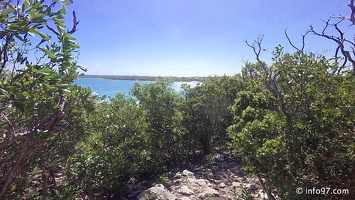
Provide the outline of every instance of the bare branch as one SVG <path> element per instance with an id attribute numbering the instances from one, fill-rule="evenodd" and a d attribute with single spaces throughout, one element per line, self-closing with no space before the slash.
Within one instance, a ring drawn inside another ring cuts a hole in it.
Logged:
<path id="1" fill-rule="evenodd" d="M 345 59 L 344 64 L 340 67 L 344 67 L 348 61 L 350 62 L 353 68 L 354 74 L 355 75 L 355 54 L 354 49 L 355 43 L 346 39 L 344 36 L 344 32 L 342 32 L 338 26 L 342 21 L 342 20 L 334 24 L 330 24 L 330 19 L 326 21 L 325 22 L 325 26 L 322 31 L 321 33 L 315 31 L 313 27 L 311 25 L 309 31 L 313 33 L 318 36 L 326 38 L 333 41 L 338 45 L 335 55 L 335 57 L 337 63 L 338 55 L 338 51 L 340 50 Z M 333 26 L 336 31 L 338 32 L 338 36 L 330 35 L 326 34 L 326 30 L 330 27 L 328 26 Z M 350 51 L 346 50 L 345 43 L 353 46 L 352 48 L 352 52 L 354 55 L 351 55 Z"/>
<path id="2" fill-rule="evenodd" d="M 257 61 L 260 63 L 262 63 L 261 59 L 260 61 L 261 45 L 264 35 L 261 35 L 251 44 L 250 45 L 246 39 L 245 43 L 251 48 L 252 48 L 256 56 Z M 255 46 L 256 44 L 257 46 L 257 47 Z"/>
<path id="3" fill-rule="evenodd" d="M 60 34 L 58 32 L 48 25 L 45 26 L 55 34 L 58 36 Z"/>
<path id="4" fill-rule="evenodd" d="M 1 49 L 0 56 L 0 61 L 1 65 L 0 68 L 0 72 L 1 74 L 4 69 L 7 63 L 8 59 L 8 55 L 7 51 L 9 47 L 11 39 L 11 37 L 6 37 L 5 35 L 5 39 L 6 41 L 5 43 Z"/>
<path id="5" fill-rule="evenodd" d="M 31 153 L 26 151 L 29 145 L 30 140 L 34 138 L 32 137 L 40 130 L 45 130 L 52 131 L 63 116 L 65 112 L 67 106 L 65 96 L 61 95 L 58 101 L 58 108 L 53 114 L 49 116 L 44 118 L 40 121 L 28 131 L 23 133 L 14 134 L 13 136 L 10 136 L 0 143 L 0 149 L 2 150 L 6 148 L 10 145 L 19 141 L 23 141 L 22 146 L 17 159 L 5 174 L 3 184 L 0 190 L 0 196 L 2 196 L 18 171 L 20 170 L 22 165 L 27 161 L 26 157 L 30 157 L 34 153 L 38 151 L 39 147 L 32 149 Z"/>
<path id="6" fill-rule="evenodd" d="M 72 12 L 73 18 L 73 26 L 71 30 L 67 32 L 71 34 L 72 34 L 77 31 L 77 26 L 79 23 L 79 21 L 77 21 L 76 15 L 75 11 Z"/>
<path id="7" fill-rule="evenodd" d="M 247 45 L 248 46 L 253 49 L 255 56 L 256 54 L 256 59 L 263 69 L 266 74 L 267 77 L 269 77 L 269 71 L 265 65 L 265 63 L 261 61 L 260 56 L 261 51 L 262 47 L 261 44 L 263 40 L 264 35 L 259 35 L 259 37 L 255 40 L 254 41 L 252 44 L 249 44 L 247 40 L 245 42 Z"/>
<path id="8" fill-rule="evenodd" d="M 352 25 L 355 25 L 355 9 L 354 0 L 350 0 L 350 4 L 347 6 L 349 6 L 351 10 L 350 19 L 349 19 L 352 23 Z"/>
<path id="9" fill-rule="evenodd" d="M 251 44 L 250 44 L 246 41 L 245 41 L 248 46 L 253 49 L 254 52 L 256 56 L 256 58 L 258 62 L 261 66 L 264 71 L 265 72 L 267 85 L 269 88 L 279 100 L 282 112 L 288 115 L 287 112 L 286 106 L 283 95 L 278 88 L 276 81 L 275 82 L 277 75 L 278 77 L 279 73 L 275 73 L 273 74 L 267 67 L 265 63 L 260 60 L 260 55 L 262 47 L 261 44 L 263 39 L 263 35 L 261 35 Z"/>
<path id="10" fill-rule="evenodd" d="M 305 43 L 305 39 L 306 35 L 311 31 L 309 30 L 308 29 L 304 35 L 302 35 L 302 44 L 301 48 L 296 47 L 292 42 L 290 38 L 287 33 L 287 29 L 285 29 L 285 35 L 289 43 L 292 47 L 298 51 L 302 51 L 300 52 L 304 53 Z"/>
<path id="11" fill-rule="evenodd" d="M 287 29 L 286 28 L 284 32 L 286 37 L 287 38 L 290 45 L 298 51 L 302 51 L 294 45 L 290 39 L 287 33 Z"/>
<path id="12" fill-rule="evenodd" d="M 332 18 L 336 18 L 340 19 L 339 23 L 340 22 L 344 20 L 348 20 L 352 23 L 351 24 L 350 26 L 355 25 L 355 2 L 354 0 L 350 0 L 350 3 L 347 5 L 349 6 L 351 10 L 350 17 L 349 17 L 345 15 L 341 15 L 337 16 L 333 15 Z"/>
<path id="13" fill-rule="evenodd" d="M 22 146 L 21 150 L 19 151 L 17 160 L 15 161 L 6 173 L 6 174 L 4 177 L 4 179 L 2 187 L 0 190 L 0 196 L 2 196 L 4 194 L 10 183 L 13 178 L 18 170 L 20 163 L 22 163 L 24 156 L 26 148 L 27 149 L 29 142 L 29 138 L 26 138 L 23 143 Z"/>

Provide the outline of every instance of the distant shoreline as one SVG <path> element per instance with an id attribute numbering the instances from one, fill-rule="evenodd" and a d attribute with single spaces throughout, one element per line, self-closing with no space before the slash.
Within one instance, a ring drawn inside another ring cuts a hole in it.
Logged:
<path id="1" fill-rule="evenodd" d="M 117 80 L 126 80 L 145 81 L 154 81 L 166 78 L 167 79 L 169 79 L 175 82 L 188 82 L 195 81 L 204 82 L 209 78 L 207 77 L 197 77 L 199 76 L 191 77 L 186 77 L 166 76 L 138 76 L 120 75 L 86 75 L 78 77 L 81 78 L 99 78 Z"/>

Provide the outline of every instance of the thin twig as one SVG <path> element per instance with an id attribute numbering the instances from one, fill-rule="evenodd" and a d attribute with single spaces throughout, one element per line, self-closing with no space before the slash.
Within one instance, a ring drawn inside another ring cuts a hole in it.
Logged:
<path id="1" fill-rule="evenodd" d="M 67 32 L 71 34 L 72 34 L 77 31 L 77 26 L 79 23 L 79 21 L 77 21 L 76 15 L 75 11 L 72 12 L 73 18 L 73 26 L 71 30 Z"/>

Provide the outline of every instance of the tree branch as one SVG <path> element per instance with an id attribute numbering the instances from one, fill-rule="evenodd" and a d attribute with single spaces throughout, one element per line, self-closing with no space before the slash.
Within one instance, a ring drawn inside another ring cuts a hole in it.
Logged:
<path id="1" fill-rule="evenodd" d="M 326 38 L 333 41 L 338 45 L 335 55 L 335 57 L 337 63 L 338 55 L 338 51 L 340 50 L 345 59 L 344 63 L 342 64 L 341 68 L 344 68 L 348 60 L 351 64 L 353 69 L 353 73 L 355 76 L 355 52 L 353 47 L 355 47 L 355 43 L 346 39 L 344 36 L 344 32 L 341 31 L 338 25 L 344 20 L 340 20 L 338 23 L 332 24 L 330 23 L 330 19 L 326 20 L 328 21 L 323 21 L 325 22 L 325 26 L 320 34 L 319 32 L 318 32 L 314 30 L 313 26 L 310 26 L 310 27 L 309 31 L 318 36 Z M 329 26 L 333 26 L 336 31 L 338 32 L 338 36 L 330 35 L 329 35 L 325 33 Z M 352 50 L 353 56 L 348 49 L 347 51 L 344 44 L 348 44 L 352 45 Z"/>
<path id="2" fill-rule="evenodd" d="M 5 174 L 3 184 L 0 190 L 0 196 L 2 196 L 18 171 L 20 170 L 22 165 L 29 159 L 25 157 L 30 157 L 41 147 L 37 145 L 37 148 L 32 149 L 32 151 L 28 152 L 26 150 L 28 146 L 31 139 L 39 130 L 45 130 L 52 131 L 55 127 L 64 114 L 67 106 L 66 107 L 65 95 L 60 95 L 58 102 L 58 108 L 53 114 L 48 117 L 44 118 L 31 128 L 31 130 L 23 133 L 18 133 L 11 136 L 7 136 L 10 138 L 7 138 L 0 143 L 0 150 L 4 150 L 12 144 L 17 142 L 23 140 L 22 146 L 17 159 Z"/>
<path id="3" fill-rule="evenodd" d="M 258 62 L 261 66 L 264 71 L 265 72 L 267 85 L 269 88 L 279 100 L 282 112 L 288 115 L 283 95 L 279 90 L 277 86 L 277 84 L 275 80 L 279 73 L 274 73 L 272 76 L 272 73 L 267 67 L 265 63 L 260 60 L 260 55 L 262 47 L 261 44 L 263 39 L 263 35 L 261 35 L 251 44 L 250 44 L 246 41 L 245 41 L 248 46 L 253 49 L 254 52 L 256 56 L 256 58 Z"/>
<path id="4" fill-rule="evenodd" d="M 349 6 L 351 10 L 350 19 L 349 19 L 352 23 L 352 25 L 355 25 L 355 5 L 354 0 L 350 0 L 350 4 L 347 6 Z"/>
<path id="5" fill-rule="evenodd" d="M 73 18 L 73 26 L 71 30 L 67 32 L 71 34 L 72 34 L 77 31 L 77 26 L 79 23 L 79 21 L 77 21 L 76 15 L 75 11 L 72 12 Z"/>
<path id="6" fill-rule="evenodd" d="M 252 48 L 256 56 L 257 61 L 260 63 L 262 63 L 261 59 L 260 61 L 261 45 L 264 35 L 261 35 L 251 44 L 250 45 L 246 39 L 245 42 L 250 48 Z M 257 45 L 257 47 L 254 46 Z"/>
<path id="7" fill-rule="evenodd" d="M 287 29 L 285 29 L 285 35 L 289 43 L 292 47 L 298 51 L 302 51 L 300 52 L 304 53 L 305 43 L 305 39 L 306 35 L 311 31 L 309 30 L 308 29 L 304 35 L 302 35 L 302 44 L 301 48 L 296 47 L 292 42 L 290 38 L 287 33 Z"/>

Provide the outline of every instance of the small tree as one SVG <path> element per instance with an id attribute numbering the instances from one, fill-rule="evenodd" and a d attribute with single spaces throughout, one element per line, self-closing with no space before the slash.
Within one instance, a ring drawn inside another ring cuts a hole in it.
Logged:
<path id="1" fill-rule="evenodd" d="M 239 90 L 242 88 L 242 80 L 240 76 L 224 76 L 220 77 L 212 77 L 207 81 L 201 85 L 199 85 L 194 88 L 186 88 L 185 101 L 184 123 L 189 133 L 193 137 L 193 141 L 197 141 L 201 146 L 204 155 L 210 154 L 216 145 L 225 143 L 227 139 L 226 129 L 232 122 L 232 115 L 229 108 L 233 103 Z"/>
<path id="2" fill-rule="evenodd" d="M 349 6 L 352 12 L 350 17 L 342 16 L 334 16 L 326 22 L 322 32 L 316 32 L 312 26 L 303 37 L 303 44 L 299 49 L 291 41 L 286 32 L 286 36 L 292 46 L 296 49 L 295 53 L 285 53 L 280 45 L 274 51 L 273 63 L 268 65 L 260 59 L 262 35 L 252 44 L 246 42 L 248 46 L 252 48 L 256 56 L 257 63 L 247 65 L 243 70 L 243 77 L 247 84 L 245 91 L 240 92 L 233 108 L 235 123 L 228 129 L 232 140 L 231 147 L 243 157 L 245 168 L 251 173 L 257 176 L 269 198 L 273 199 L 272 191 L 282 198 L 290 199 L 300 195 L 295 193 L 295 187 L 321 187 L 326 185 L 332 188 L 349 188 L 352 195 L 355 183 L 351 177 L 355 174 L 354 166 L 355 160 L 353 155 L 355 138 L 354 131 L 355 118 L 354 73 L 355 41 L 347 39 L 340 27 L 341 23 L 349 19 L 354 24 L 354 17 L 355 13 L 354 0 L 351 0 Z M 333 58 L 328 59 L 323 56 L 305 52 L 305 37 L 310 33 L 326 38 L 336 43 L 337 47 Z M 333 26 L 338 36 L 331 35 L 326 32 Z M 350 195 L 339 196 L 334 195 L 333 198 L 351 199 Z M 331 21 L 336 19 L 340 20 L 332 24 Z M 314 198 L 306 195 L 301 198 Z M 326 198 L 333 196 L 329 193 Z"/>
<path id="3" fill-rule="evenodd" d="M 185 143 L 181 140 L 186 136 L 186 131 L 182 124 L 182 99 L 178 94 L 171 86 L 172 82 L 167 80 L 159 80 L 156 82 L 148 84 L 136 83 L 132 89 L 132 93 L 137 99 L 140 107 L 143 111 L 143 117 L 148 124 L 147 134 L 149 135 L 149 140 L 151 151 L 158 162 L 162 162 L 163 165 L 168 165 L 181 159 L 185 151 Z"/>
<path id="4" fill-rule="evenodd" d="M 71 155 L 68 161 L 69 181 L 77 190 L 82 189 L 84 193 L 90 197 L 122 198 L 125 194 L 125 184 L 131 178 L 147 173 L 151 173 L 156 166 L 148 146 L 147 124 L 142 116 L 143 112 L 137 105 L 136 100 L 118 93 L 115 97 L 109 99 L 109 101 L 97 102 L 94 111 L 89 114 L 85 129 L 89 134 L 85 139 L 76 145 L 76 152 Z"/>
<path id="5" fill-rule="evenodd" d="M 0 130 L 2 134 L 0 138 L 0 178 L 1 184 L 0 197 L 6 192 L 15 178 L 20 175 L 25 175 L 28 170 L 32 168 L 31 161 L 38 164 L 39 160 L 33 160 L 37 152 L 46 146 L 48 140 L 60 127 L 60 121 L 68 111 L 67 101 L 74 95 L 69 89 L 76 90 L 72 85 L 72 80 L 78 76 L 77 69 L 81 68 L 75 63 L 75 53 L 80 46 L 74 42 L 75 38 L 71 35 L 77 30 L 77 23 L 75 12 L 72 14 L 73 24 L 71 29 L 66 30 L 65 21 L 66 8 L 63 4 L 70 4 L 70 1 L 51 0 L 49 4 L 39 0 L 9 1 L 0 1 L 0 40 L 1 44 L 0 51 Z M 17 190 L 15 184 L 9 192 Z"/>
<path id="6" fill-rule="evenodd" d="M 298 52 L 291 54 L 283 54 L 281 49 L 277 48 L 275 56 L 275 63 L 267 68 L 271 74 L 276 74 L 275 79 L 269 80 L 264 71 L 255 69 L 260 78 L 248 79 L 246 90 L 240 93 L 232 109 L 235 116 L 235 124 L 229 128 L 232 148 L 240 154 L 244 161 L 243 165 L 247 171 L 259 177 L 260 181 L 271 198 L 271 191 L 277 193 L 280 197 L 288 199 L 298 195 L 294 193 L 296 186 L 310 187 L 326 185 L 336 188 L 348 188 L 355 184 L 350 178 L 354 172 L 353 164 L 355 161 L 352 155 L 354 140 L 354 97 L 353 92 L 355 84 L 350 72 L 345 75 L 333 75 L 328 72 L 331 63 L 323 57 L 316 58 L 313 54 L 305 54 Z M 270 82 L 274 81 L 275 86 Z"/>

